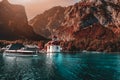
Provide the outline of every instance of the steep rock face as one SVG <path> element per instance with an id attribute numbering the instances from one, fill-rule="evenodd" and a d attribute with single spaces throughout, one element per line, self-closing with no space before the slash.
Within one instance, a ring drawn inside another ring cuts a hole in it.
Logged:
<path id="1" fill-rule="evenodd" d="M 28 25 L 27 17 L 25 11 L 24 7 L 20 5 L 15 5 L 11 4 L 6 0 L 2 0 L 4 1 L 0 2 L 0 39 L 10 40 L 19 39 L 35 39 L 33 40 L 40 39 L 44 39 L 43 37 L 36 35 L 33 31 L 32 27 Z"/>
<path id="2" fill-rule="evenodd" d="M 75 4 L 75 5 L 67 7 L 65 11 L 65 16 L 64 21 L 60 27 L 56 30 L 57 34 L 62 38 L 60 39 L 71 40 L 77 39 L 77 37 L 82 38 L 96 38 L 101 37 L 98 35 L 101 35 L 102 38 L 103 36 L 107 39 L 114 38 L 115 36 L 115 34 L 120 34 L 120 0 L 89 0 L 84 0 L 80 2 Z"/>
<path id="3" fill-rule="evenodd" d="M 55 29 L 56 29 L 60 26 L 64 19 L 64 12 L 65 8 L 58 6 L 56 7 L 54 7 L 46 11 L 42 14 L 38 15 L 31 20 L 29 22 L 30 25 L 34 27 L 33 28 L 36 33 L 41 35 L 47 38 L 49 38 L 52 33 L 54 33 Z"/>

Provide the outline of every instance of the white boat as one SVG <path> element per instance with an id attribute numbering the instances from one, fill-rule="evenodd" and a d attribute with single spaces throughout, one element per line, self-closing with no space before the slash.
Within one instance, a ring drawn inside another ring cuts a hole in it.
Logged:
<path id="1" fill-rule="evenodd" d="M 8 45 L 5 50 L 3 54 L 3 55 L 10 56 L 17 56 L 15 55 L 19 56 L 17 55 L 22 56 L 27 56 L 28 54 L 28 56 L 32 55 L 30 56 L 35 55 L 37 55 L 38 51 L 38 47 L 36 46 L 30 45 L 16 44 L 10 44 L 12 45 Z"/>

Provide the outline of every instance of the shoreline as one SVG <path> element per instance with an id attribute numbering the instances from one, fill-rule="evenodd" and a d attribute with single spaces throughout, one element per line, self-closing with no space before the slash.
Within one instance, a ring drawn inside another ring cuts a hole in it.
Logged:
<path id="1" fill-rule="evenodd" d="M 120 52 L 104 52 L 92 51 L 62 51 L 60 52 L 52 52 L 55 53 L 62 53 L 67 54 L 68 53 L 69 54 L 80 53 L 82 53 L 80 54 L 85 53 L 98 54 L 120 54 Z M 47 54 L 47 52 L 41 53 L 43 52 L 40 52 L 36 54 Z M 1 50 L 0 49 L 0 54 L 3 54 L 5 52 Z M 10 52 L 10 54 L 11 54 L 11 53 Z M 23 53 L 23 55 L 24 55 L 24 54 Z"/>
<path id="2" fill-rule="evenodd" d="M 104 54 L 102 53 L 109 54 L 116 54 L 114 53 L 120 54 L 120 52 L 104 52 L 92 51 L 64 51 L 61 53 L 95 53 L 100 54 L 100 53 Z"/>

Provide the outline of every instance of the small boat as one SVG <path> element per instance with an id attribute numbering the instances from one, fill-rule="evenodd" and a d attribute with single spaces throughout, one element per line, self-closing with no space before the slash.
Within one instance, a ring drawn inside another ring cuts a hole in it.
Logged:
<path id="1" fill-rule="evenodd" d="M 28 45 L 18 44 L 19 43 L 15 44 L 8 45 L 4 51 L 3 55 L 10 56 L 17 56 L 15 55 L 19 56 L 17 55 L 21 56 L 25 56 L 29 55 L 27 56 L 33 55 L 37 55 L 37 54 L 39 51 L 38 47 L 34 45 Z"/>

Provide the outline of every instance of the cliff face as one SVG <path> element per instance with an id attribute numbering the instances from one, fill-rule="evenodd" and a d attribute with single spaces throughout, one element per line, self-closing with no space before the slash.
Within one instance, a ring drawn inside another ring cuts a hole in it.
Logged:
<path id="1" fill-rule="evenodd" d="M 32 19 L 29 23 L 33 28 L 35 32 L 42 35 L 46 37 L 49 37 L 51 34 L 53 32 L 59 36 L 59 38 L 70 41 L 71 40 L 75 40 L 79 38 L 79 39 L 84 38 L 101 39 L 112 39 L 118 36 L 119 36 L 120 32 L 120 0 L 83 0 L 73 5 L 65 8 L 59 7 L 55 7 L 49 10 L 44 12 L 44 13 L 39 15 Z"/>
<path id="2" fill-rule="evenodd" d="M 75 4 L 75 5 L 67 7 L 65 11 L 65 16 L 64 21 L 60 27 L 56 31 L 61 38 L 67 40 L 71 40 L 83 38 L 104 39 L 111 39 L 115 37 L 115 35 L 116 35 L 120 34 L 120 0 L 90 0 L 86 0 Z"/>
<path id="3" fill-rule="evenodd" d="M 0 39 L 10 40 L 19 39 L 31 39 L 35 40 L 40 39 L 45 39 L 41 36 L 39 36 L 35 34 L 31 26 L 28 25 L 27 17 L 25 11 L 24 7 L 20 5 L 15 5 L 11 4 L 6 0 L 2 0 L 4 1 L 0 2 Z"/>
<path id="4" fill-rule="evenodd" d="M 36 17 L 29 21 L 29 23 L 32 27 L 33 25 L 33 28 L 36 33 L 41 35 L 47 38 L 49 38 L 52 33 L 54 33 L 55 29 L 56 29 L 60 26 L 64 19 L 64 12 L 65 8 L 58 6 L 56 7 L 54 7 L 46 11 L 42 14 L 36 16 Z"/>

